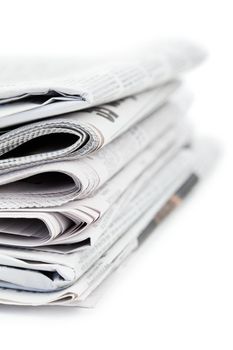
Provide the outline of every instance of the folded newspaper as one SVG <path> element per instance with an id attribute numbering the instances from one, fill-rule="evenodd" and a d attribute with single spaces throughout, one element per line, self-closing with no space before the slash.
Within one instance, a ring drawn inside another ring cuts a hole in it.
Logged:
<path id="1" fill-rule="evenodd" d="M 169 213 L 180 204 L 214 162 L 216 154 L 215 145 L 210 142 L 197 140 L 186 120 L 186 115 L 190 105 L 190 97 L 180 80 L 183 74 L 200 63 L 204 57 L 203 51 L 198 47 L 185 42 L 166 42 L 133 57 L 127 56 L 113 62 L 99 62 L 94 65 L 81 68 L 73 59 L 69 62 L 33 61 L 0 61 L 0 224 L 0 303 L 20 305 L 67 305 L 88 306 L 107 277 L 111 275 Z"/>
<path id="2" fill-rule="evenodd" d="M 185 72 L 198 65 L 205 58 L 205 52 L 199 47 L 188 42 L 176 41 L 170 41 L 158 44 L 143 51 L 143 55 L 140 50 L 132 56 L 126 55 L 115 61 L 108 62 L 104 61 L 86 68 L 79 66 L 79 62 L 75 65 L 72 60 L 71 64 L 62 62 L 56 63 L 57 59 L 51 61 L 21 62 L 21 64 L 8 59 L 0 65 L 1 82 L 0 87 L 0 102 L 2 106 L 0 115 L 1 127 L 5 128 L 11 125 L 25 124 L 27 122 L 88 108 L 93 106 L 100 105 L 139 93 L 143 91 L 175 79 Z"/>

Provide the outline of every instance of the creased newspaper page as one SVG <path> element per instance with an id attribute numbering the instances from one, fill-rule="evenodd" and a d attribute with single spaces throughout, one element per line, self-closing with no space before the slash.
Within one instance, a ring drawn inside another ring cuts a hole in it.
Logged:
<path id="1" fill-rule="evenodd" d="M 70 71 L 66 74 L 63 66 L 55 65 L 56 67 L 50 75 L 50 69 L 53 62 L 47 65 L 41 65 L 37 62 L 34 67 L 30 66 L 28 71 L 26 62 L 21 67 L 12 61 L 0 63 L 0 74 L 1 78 L 0 93 L 0 102 L 3 106 L 0 119 L 2 128 L 6 128 L 12 125 L 23 123 L 42 118 L 78 110 L 114 101 L 138 93 L 176 78 L 182 73 L 187 71 L 198 65 L 203 59 L 205 55 L 202 49 L 188 42 L 173 41 L 162 43 L 149 48 L 142 53 L 135 53 L 134 57 L 123 57 L 115 62 L 104 62 L 87 70 L 78 68 Z M 16 66 L 18 69 L 21 73 L 17 73 Z"/>
<path id="2" fill-rule="evenodd" d="M 213 153 L 210 145 L 203 143 L 200 147 L 183 150 L 165 167 L 155 177 L 151 176 L 151 180 L 139 195 L 150 198 L 146 207 L 141 211 L 139 199 L 135 206 L 132 202 L 124 204 L 131 207 L 133 211 L 125 222 L 115 224 L 115 230 L 111 225 L 101 236 L 94 246 L 88 250 L 78 252 L 64 256 L 60 254 L 5 248 L 0 249 L 0 260 L 1 264 L 0 273 L 1 280 L 0 299 L 2 303 L 35 305 L 59 303 L 63 305 L 78 304 L 87 298 L 95 289 L 137 246 L 141 239 L 140 235 L 144 232 L 155 216 L 159 223 L 164 215 L 164 209 L 174 197 L 182 199 L 196 183 L 213 160 Z M 130 220 L 132 214 L 138 212 L 137 219 Z M 211 152 L 211 157 L 208 152 Z"/>
<path id="3" fill-rule="evenodd" d="M 42 207 L 60 205 L 72 200 L 84 198 L 91 195 L 100 187 L 110 179 L 141 152 L 153 142 L 165 136 L 171 131 L 176 132 L 177 126 L 181 123 L 183 115 L 178 100 L 177 103 L 168 103 L 144 120 L 132 127 L 121 136 L 102 149 L 94 154 L 79 160 L 71 160 L 54 162 L 19 170 L 14 171 L 0 175 L 0 207 L 8 209 L 30 207 Z"/>
<path id="4" fill-rule="evenodd" d="M 172 82 L 149 91 L 118 101 L 81 112 L 63 115 L 58 118 L 45 119 L 36 123 L 30 123 L 18 128 L 15 128 L 4 133 L 0 137 L 0 166 L 1 172 L 13 170 L 52 161 L 70 159 L 76 159 L 92 153 L 110 142 L 125 131 L 153 113 L 170 97 L 173 91 L 177 90 L 180 84 L 176 82 Z M 188 98 L 185 94 L 184 90 L 184 99 Z"/>
<path id="5" fill-rule="evenodd" d="M 97 191 L 94 196 L 82 200 L 74 201 L 58 207 L 53 207 L 41 209 L 23 209 L 15 211 L 5 210 L 0 210 L 0 244 L 18 246 L 33 247 L 53 245 L 46 250 L 65 252 L 69 252 L 78 249 L 83 246 L 91 245 L 95 242 L 118 208 L 126 198 L 130 198 L 134 188 L 138 188 L 140 184 L 145 183 L 150 176 L 149 168 L 153 165 L 153 172 L 158 171 L 164 166 L 179 152 L 180 148 L 190 142 L 190 133 L 188 128 L 183 125 L 179 129 L 171 131 L 148 147 L 134 160 L 108 182 Z M 104 218 L 99 225 L 93 224 L 98 221 L 104 214 Z M 92 224 L 94 226 L 91 234 L 87 227 Z"/>

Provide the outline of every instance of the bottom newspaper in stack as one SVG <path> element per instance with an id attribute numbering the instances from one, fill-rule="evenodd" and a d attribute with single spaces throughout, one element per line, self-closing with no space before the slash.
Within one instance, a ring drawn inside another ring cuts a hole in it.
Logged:
<path id="1" fill-rule="evenodd" d="M 15 212 L 9 210 L 1 211 L 0 260 L 0 303 L 20 305 L 67 305 L 88 306 L 88 301 L 102 283 L 138 246 L 169 212 L 176 208 L 179 204 L 202 177 L 213 161 L 215 150 L 214 146 L 209 142 L 202 141 L 194 142 L 191 138 L 187 127 L 178 125 L 175 136 L 168 133 L 162 138 L 157 140 L 142 152 L 121 171 L 97 191 L 93 197 L 71 202 L 59 207 L 39 209 L 20 209 Z"/>

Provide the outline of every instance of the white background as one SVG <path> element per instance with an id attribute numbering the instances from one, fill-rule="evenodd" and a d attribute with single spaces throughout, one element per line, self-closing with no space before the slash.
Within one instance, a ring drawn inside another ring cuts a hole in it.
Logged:
<path id="1" fill-rule="evenodd" d="M 231 1 L 197 0 L 109 1 L 79 1 L 11 1 L 0 2 L 1 54 L 48 54 L 68 54 L 93 55 L 122 50 L 163 37 L 187 37 L 201 43 L 208 49 L 210 57 L 204 66 L 189 76 L 188 82 L 195 95 L 195 99 L 190 116 L 195 127 L 201 133 L 216 137 L 224 150 L 224 155 L 213 173 L 186 202 L 144 245 L 115 276 L 102 301 L 93 310 L 0 307 L 0 333 L 1 349 L 135 349 L 140 348 L 158 350 L 233 349 L 233 264 L 232 185 L 233 115 L 232 80 L 233 44 L 232 40 L 233 26 Z"/>

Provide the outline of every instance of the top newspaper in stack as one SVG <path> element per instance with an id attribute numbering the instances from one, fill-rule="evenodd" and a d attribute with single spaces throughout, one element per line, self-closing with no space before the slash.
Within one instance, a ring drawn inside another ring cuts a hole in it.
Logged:
<path id="1" fill-rule="evenodd" d="M 113 101 L 136 94 L 175 79 L 181 74 L 191 69 L 199 64 L 205 56 L 204 52 L 200 48 L 188 42 L 173 42 L 169 41 L 143 51 L 143 55 L 139 52 L 132 57 L 123 57 L 116 62 L 99 64 L 93 68 L 80 70 L 78 64 L 69 66 L 53 62 L 41 64 L 37 62 L 32 66 L 28 61 L 21 65 L 11 64 L 10 60 L 0 66 L 1 83 L 0 88 L 0 102 L 2 106 L 0 114 L 1 128 L 7 128 L 12 125 L 29 122 L 35 120 L 79 110 Z"/>

